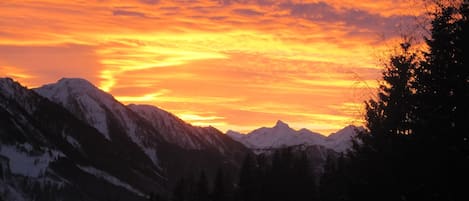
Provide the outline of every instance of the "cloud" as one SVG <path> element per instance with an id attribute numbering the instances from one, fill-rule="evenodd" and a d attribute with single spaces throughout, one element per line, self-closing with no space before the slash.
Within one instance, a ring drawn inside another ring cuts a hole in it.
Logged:
<path id="1" fill-rule="evenodd" d="M 240 15 L 249 16 L 259 16 L 263 15 L 263 13 L 250 9 L 234 9 L 233 12 Z"/>
<path id="2" fill-rule="evenodd" d="M 88 79 L 101 88 L 126 101 L 153 104 L 180 115 L 195 114 L 201 116 L 186 116 L 190 122 L 219 125 L 221 129 L 234 128 L 248 129 L 271 124 L 278 119 L 283 119 L 296 125 L 312 128 L 335 129 L 346 125 L 352 117 L 351 108 L 357 108 L 356 103 L 363 103 L 370 90 L 364 84 L 379 77 L 381 73 L 374 54 L 389 44 L 376 37 L 377 33 L 392 32 L 399 23 L 409 23 L 413 20 L 409 11 L 414 8 L 403 0 L 363 0 L 355 1 L 325 0 L 321 2 L 314 0 L 181 0 L 173 1 L 123 0 L 90 1 L 85 4 L 75 1 L 38 0 L 25 2 L 18 1 L 3 5 L 0 27 L 0 75 L 14 77 L 31 87 L 55 81 L 61 77 L 82 77 Z"/>
<path id="3" fill-rule="evenodd" d="M 98 73 L 102 67 L 95 54 L 95 47 L 81 45 L 68 44 L 60 46 L 26 46 L 0 45 L 0 66 L 8 66 L 15 77 L 15 72 L 20 81 L 29 86 L 37 86 L 46 83 L 54 82 L 63 77 L 81 77 L 89 79 L 92 83 L 98 83 Z M 19 76 L 19 73 L 29 76 Z"/>
<path id="4" fill-rule="evenodd" d="M 150 4 L 151 5 L 159 3 L 159 0 L 139 0 L 139 2 L 146 4 Z"/>
<path id="5" fill-rule="evenodd" d="M 113 10 L 112 12 L 114 16 L 127 16 L 140 17 L 144 18 L 147 16 L 144 13 L 140 12 L 124 10 L 120 10 L 121 9 L 117 10 Z"/>
<path id="6" fill-rule="evenodd" d="M 397 33 L 397 30 L 400 25 L 411 24 L 416 20 L 416 16 L 406 15 L 395 15 L 385 16 L 365 10 L 354 8 L 345 8 L 339 9 L 325 2 L 305 3 L 296 3 L 288 2 L 280 5 L 280 8 L 288 10 L 292 16 L 306 19 L 318 23 L 344 23 L 344 26 L 349 28 L 348 33 L 351 35 L 366 35 L 365 32 L 382 33 L 393 34 Z"/>

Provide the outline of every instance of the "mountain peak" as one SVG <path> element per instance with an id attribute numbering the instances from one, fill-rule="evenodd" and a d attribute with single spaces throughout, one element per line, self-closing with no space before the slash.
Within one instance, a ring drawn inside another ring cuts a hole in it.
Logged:
<path id="1" fill-rule="evenodd" d="M 67 97 L 71 96 L 73 97 L 85 95 L 92 97 L 95 99 L 105 100 L 109 100 L 113 101 L 114 98 L 109 94 L 101 90 L 92 84 L 92 83 L 85 79 L 79 78 L 62 78 L 55 83 L 45 85 L 35 89 L 34 90 L 43 96 L 52 99 L 60 99 L 62 103 L 66 102 Z"/>
<path id="2" fill-rule="evenodd" d="M 65 86 L 74 88 L 85 89 L 97 89 L 92 83 L 85 79 L 79 78 L 61 78 L 56 84 L 60 86 Z"/>
<path id="3" fill-rule="evenodd" d="M 2 94 L 8 97 L 20 96 L 19 95 L 21 94 L 23 95 L 28 94 L 23 90 L 27 89 L 24 87 L 19 83 L 11 78 L 7 77 L 3 77 L 5 78 L 0 78 L 0 94 Z"/>
<path id="4" fill-rule="evenodd" d="M 280 120 L 279 120 L 275 123 L 277 124 L 273 127 L 276 128 L 290 128 L 288 124 Z"/>
<path id="5" fill-rule="evenodd" d="M 6 88 L 13 88 L 11 87 L 15 85 L 15 81 L 12 79 L 8 77 L 3 77 L 5 78 L 0 78 L 0 87 L 5 88 L 6 91 Z"/>

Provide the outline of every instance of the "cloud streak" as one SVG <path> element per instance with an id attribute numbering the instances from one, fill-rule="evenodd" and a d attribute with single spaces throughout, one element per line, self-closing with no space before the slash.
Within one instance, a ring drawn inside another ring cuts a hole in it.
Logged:
<path id="1" fill-rule="evenodd" d="M 189 1 L 119 0 L 74 2 L 76 1 L 59 2 L 51 0 L 17 2 L 1 1 L 2 17 L 0 21 L 0 76 L 12 76 L 31 87 L 55 81 L 63 77 L 85 77 L 102 89 L 113 93 L 120 101 L 153 104 L 166 109 L 197 125 L 215 125 L 222 130 L 238 128 L 244 131 L 263 125 L 270 125 L 278 119 L 283 119 L 298 127 L 309 127 L 325 133 L 329 133 L 345 125 L 361 121 L 354 111 L 363 109 L 359 106 L 376 87 L 374 80 L 380 77 L 380 67 L 376 65 L 376 52 L 386 49 L 389 42 L 396 39 L 396 26 L 405 25 L 411 26 L 414 16 L 422 16 L 423 10 L 404 0 L 388 1 L 359 0 L 346 2 L 335 0 L 320 1 L 298 0 L 227 0 L 219 1 L 207 0 Z M 386 40 L 379 38 L 380 33 L 388 36 Z"/>

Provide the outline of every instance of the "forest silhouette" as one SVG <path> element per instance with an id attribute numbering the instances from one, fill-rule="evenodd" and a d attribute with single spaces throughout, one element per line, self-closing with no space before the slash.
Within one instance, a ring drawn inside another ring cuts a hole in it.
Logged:
<path id="1" fill-rule="evenodd" d="M 468 61 L 469 13 L 467 2 L 459 4 L 453 3 L 447 4 L 439 3 L 435 11 L 430 14 L 431 20 L 430 36 L 424 39 L 428 48 L 426 51 L 415 51 L 411 40 L 404 38 L 396 54 L 392 55 L 385 64 L 377 98 L 366 101 L 365 128 L 355 140 L 352 150 L 336 157 L 329 157 L 321 175 L 311 173 L 310 162 L 304 153 L 300 153 L 289 148 L 278 150 L 269 156 L 261 156 L 247 155 L 239 175 L 224 175 L 220 169 L 214 182 L 210 184 L 202 172 L 198 179 L 182 179 L 175 188 L 172 197 L 173 201 L 231 201 L 292 201 L 313 200 L 328 201 L 425 200 L 446 201 L 469 200 L 467 190 L 469 183 L 469 69 Z"/>

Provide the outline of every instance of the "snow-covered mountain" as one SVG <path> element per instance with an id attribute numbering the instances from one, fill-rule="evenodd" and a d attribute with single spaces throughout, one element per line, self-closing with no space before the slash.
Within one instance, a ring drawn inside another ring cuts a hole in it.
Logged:
<path id="1" fill-rule="evenodd" d="M 169 113 L 155 107 L 134 105 L 126 106 L 117 101 L 110 95 L 100 90 L 84 79 L 62 79 L 55 83 L 31 90 L 8 78 L 1 78 L 0 83 L 0 175 L 0 193 L 9 195 L 8 200 L 32 200 L 30 192 L 41 192 L 41 189 L 31 189 L 36 186 L 53 185 L 48 193 L 53 193 L 63 200 L 107 200 L 111 199 L 128 200 L 144 200 L 146 195 L 152 192 L 167 194 L 179 177 L 198 174 L 201 170 L 205 170 L 209 178 L 214 176 L 218 168 L 224 167 L 234 175 L 246 153 L 250 152 L 247 148 L 212 127 L 193 127 Z"/>
<path id="2" fill-rule="evenodd" d="M 8 200 L 49 200 L 47 196 L 54 195 L 54 198 L 64 200 L 102 200 L 115 196 L 127 200 L 145 200 L 145 194 L 149 192 L 159 192 L 164 191 L 167 178 L 164 176 L 164 172 L 149 159 L 135 143 L 117 143 L 110 141 L 100 132 L 77 118 L 62 107 L 54 103 L 8 78 L 1 78 L 0 83 L 0 178 L 0 190 L 2 197 Z M 122 149 L 125 144 L 126 149 Z"/>
<path id="3" fill-rule="evenodd" d="M 128 108 L 119 102 L 111 95 L 99 89 L 86 80 L 78 78 L 62 78 L 57 83 L 45 85 L 33 90 L 40 95 L 47 98 L 53 102 L 57 103 L 69 111 L 79 119 L 85 122 L 99 131 L 107 140 L 114 141 L 118 141 L 124 139 L 129 138 L 142 149 L 155 165 L 159 165 L 156 149 L 157 145 L 161 140 L 157 132 L 149 128 L 141 118 Z"/>
<path id="4" fill-rule="evenodd" d="M 226 153 L 237 149 L 238 144 L 233 142 L 231 139 L 218 130 L 212 127 L 199 127 L 190 125 L 174 115 L 155 106 L 149 105 L 139 105 L 131 104 L 127 106 L 149 122 L 150 122 L 153 127 L 160 132 L 161 136 L 167 141 L 186 149 L 193 149 L 198 150 L 215 148 L 221 153 Z"/>
<path id="5" fill-rule="evenodd" d="M 192 126 L 171 114 L 154 106 L 142 105 L 124 105 L 116 100 L 113 96 L 99 89 L 86 80 L 77 78 L 63 78 L 56 83 L 45 85 L 34 90 L 41 95 L 62 106 L 69 111 L 76 117 L 102 132 L 105 138 L 114 143 L 121 143 L 123 148 L 130 141 L 139 146 L 142 151 L 159 167 L 166 172 L 170 186 L 174 183 L 173 178 L 177 178 L 183 175 L 190 175 L 198 171 L 203 170 L 216 172 L 216 167 L 225 166 L 230 169 L 236 170 L 248 149 L 238 142 L 233 140 L 213 127 L 198 127 Z"/>
<path id="6" fill-rule="evenodd" d="M 338 131 L 329 135 L 326 139 L 325 146 L 339 152 L 343 152 L 351 148 L 352 146 L 352 140 L 357 136 L 358 132 L 362 131 L 365 128 L 361 127 L 357 127 L 352 125 L 349 125 Z"/>
<path id="7" fill-rule="evenodd" d="M 352 144 L 352 138 L 356 136 L 358 127 L 352 126 L 348 126 L 341 130 L 327 137 L 321 134 L 313 132 L 304 128 L 299 130 L 295 130 L 289 127 L 289 125 L 279 120 L 274 127 L 269 128 L 267 127 L 263 127 L 255 130 L 247 134 L 243 134 L 233 131 L 228 131 L 226 134 L 231 137 L 231 138 L 240 142 L 251 149 L 259 153 L 263 152 L 263 150 L 276 149 L 286 147 L 301 145 L 316 145 L 323 146 L 338 152 L 343 152 L 350 148 Z"/>

